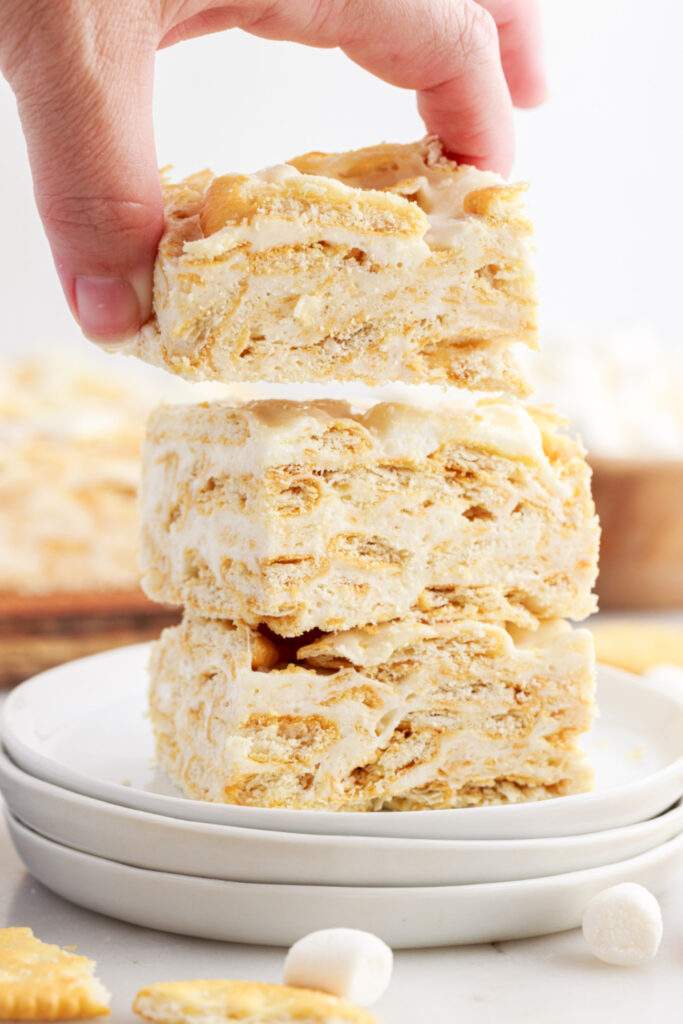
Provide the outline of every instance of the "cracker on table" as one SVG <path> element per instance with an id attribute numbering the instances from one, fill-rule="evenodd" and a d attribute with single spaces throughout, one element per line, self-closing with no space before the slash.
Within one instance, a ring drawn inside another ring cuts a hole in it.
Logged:
<path id="1" fill-rule="evenodd" d="M 90 959 L 37 939 L 29 927 L 10 927 L 0 930 L 0 1020 L 81 1020 L 109 1014 L 110 995 L 95 976 L 95 963 Z"/>
<path id="2" fill-rule="evenodd" d="M 377 1019 L 367 1011 L 327 993 L 275 984 L 234 980 L 192 980 L 152 984 L 138 992 L 132 1007 L 141 1017 L 157 1024 L 199 1024 L 210 1021 L 249 1021 L 249 1024 L 287 1024 L 291 1021 L 313 1024 L 375 1024 Z"/>
<path id="3" fill-rule="evenodd" d="M 598 661 L 632 672 L 642 674 L 659 665 L 665 664 L 683 667 L 683 627 L 672 624 L 625 618 L 617 620 L 599 623 L 592 627 L 596 648 L 596 654 Z"/>

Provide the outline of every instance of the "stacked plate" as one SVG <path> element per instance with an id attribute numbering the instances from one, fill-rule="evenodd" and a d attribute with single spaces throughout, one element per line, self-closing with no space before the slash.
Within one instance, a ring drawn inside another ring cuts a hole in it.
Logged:
<path id="1" fill-rule="evenodd" d="M 4 704 L 0 785 L 6 801 L 8 824 L 18 853 L 33 876 L 67 899 L 110 916 L 149 927 L 203 937 L 252 943 L 287 944 L 313 929 L 341 925 L 371 929 L 396 948 L 510 939 L 576 927 L 587 900 L 604 887 L 622 881 L 637 881 L 660 893 L 683 860 L 683 694 L 605 667 L 599 670 L 598 693 L 601 715 L 587 744 L 598 778 L 593 793 L 528 804 L 436 811 L 359 814 L 268 809 L 209 804 L 184 798 L 154 770 L 151 732 L 146 717 L 146 645 L 135 645 L 71 663 L 39 675 L 14 691 Z"/>

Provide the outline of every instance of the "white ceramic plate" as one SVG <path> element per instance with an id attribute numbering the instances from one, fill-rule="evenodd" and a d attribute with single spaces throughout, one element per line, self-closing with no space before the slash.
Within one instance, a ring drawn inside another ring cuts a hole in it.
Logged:
<path id="1" fill-rule="evenodd" d="M 206 803 L 185 798 L 154 769 L 152 739 L 146 711 L 148 645 L 137 645 L 100 654 L 51 669 L 18 687 L 5 702 L 1 738 L 13 761 L 31 775 L 82 794 L 129 807 L 188 820 L 311 834 L 340 834 L 442 839 L 538 838 L 584 833 L 629 825 L 655 816 L 674 804 L 683 794 L 683 704 L 676 692 L 666 693 L 653 683 L 602 666 L 599 671 L 598 698 L 602 713 L 585 745 L 596 768 L 597 786 L 592 793 L 523 804 L 438 811 L 351 813 L 258 808 Z"/>
<path id="2" fill-rule="evenodd" d="M 356 886 L 433 886 L 509 881 L 583 870 L 638 856 L 683 832 L 683 806 L 679 805 L 652 820 L 623 828 L 571 837 L 521 840 L 421 840 L 296 834 L 191 822 L 150 814 L 89 798 L 38 780 L 20 770 L 0 751 L 0 789 L 13 816 L 42 836 L 80 851 L 146 869 L 242 882 Z"/>
<path id="3" fill-rule="evenodd" d="M 141 926 L 199 937 L 256 944 L 287 945 L 314 929 L 343 926 L 372 930 L 395 948 L 417 947 L 499 941 L 561 931 L 579 925 L 586 902 L 602 888 L 624 881 L 640 882 L 656 894 L 666 888 L 683 863 L 683 835 L 643 855 L 605 867 L 551 877 L 491 884 L 437 887 L 365 888 L 259 884 L 216 880 L 144 870 L 78 852 L 41 837 L 8 815 L 8 824 L 17 852 L 35 878 L 63 897 L 89 909 Z"/>

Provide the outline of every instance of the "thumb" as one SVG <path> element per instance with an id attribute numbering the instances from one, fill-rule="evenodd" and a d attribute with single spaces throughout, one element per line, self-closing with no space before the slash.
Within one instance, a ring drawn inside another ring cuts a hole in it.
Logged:
<path id="1" fill-rule="evenodd" d="M 162 229 L 163 217 L 152 124 L 152 97 L 156 26 L 147 12 L 151 5 L 124 2 L 104 5 L 78 1 L 68 4 L 43 4 L 43 17 L 34 23 L 15 55 L 6 75 L 14 89 L 27 142 L 37 204 L 67 300 L 84 333 L 97 342 L 113 342 L 131 336 L 150 315 L 153 259 Z"/>

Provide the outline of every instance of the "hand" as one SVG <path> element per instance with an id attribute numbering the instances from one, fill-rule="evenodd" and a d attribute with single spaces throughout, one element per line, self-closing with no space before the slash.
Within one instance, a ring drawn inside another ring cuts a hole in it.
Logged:
<path id="1" fill-rule="evenodd" d="M 429 131 L 438 134 L 451 154 L 462 161 L 508 173 L 513 159 L 512 104 L 531 107 L 543 100 L 544 82 L 540 59 L 538 15 L 533 0 L 298 0 L 0 0 L 0 68 L 15 92 L 28 147 L 36 199 L 67 300 L 84 333 L 98 342 L 111 342 L 131 336 L 151 313 L 153 260 L 164 223 L 152 125 L 152 90 L 156 49 L 199 35 L 238 27 L 256 35 L 321 47 L 339 47 L 356 63 L 391 84 L 417 91 L 419 110 Z"/>

